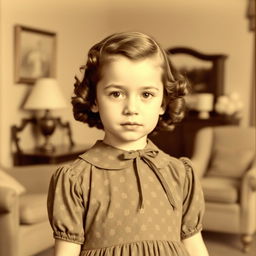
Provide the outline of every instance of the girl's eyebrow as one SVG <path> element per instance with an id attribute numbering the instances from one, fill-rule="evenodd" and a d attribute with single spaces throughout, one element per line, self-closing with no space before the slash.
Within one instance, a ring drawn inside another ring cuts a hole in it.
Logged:
<path id="1" fill-rule="evenodd" d="M 124 87 L 124 86 L 112 84 L 108 85 L 103 89 L 105 90 L 111 88 L 123 89 Z"/>
<path id="2" fill-rule="evenodd" d="M 111 84 L 107 86 L 103 89 L 106 90 L 110 88 L 125 89 L 126 89 L 126 86 Z M 145 86 L 138 89 L 145 90 L 155 90 L 159 91 L 159 88 L 154 86 Z"/>
<path id="3" fill-rule="evenodd" d="M 154 86 L 144 86 L 146 87 L 142 87 L 141 89 L 150 90 L 151 89 L 159 91 L 159 88 L 158 88 Z"/>

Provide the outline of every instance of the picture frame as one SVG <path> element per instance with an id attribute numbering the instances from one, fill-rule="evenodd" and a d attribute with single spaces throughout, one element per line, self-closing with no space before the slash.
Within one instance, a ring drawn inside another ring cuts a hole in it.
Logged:
<path id="1" fill-rule="evenodd" d="M 56 52 L 57 36 L 55 32 L 52 32 L 20 25 L 16 25 L 15 28 L 15 69 L 14 73 L 16 83 L 21 83 L 34 84 L 37 79 L 43 77 L 56 77 Z"/>

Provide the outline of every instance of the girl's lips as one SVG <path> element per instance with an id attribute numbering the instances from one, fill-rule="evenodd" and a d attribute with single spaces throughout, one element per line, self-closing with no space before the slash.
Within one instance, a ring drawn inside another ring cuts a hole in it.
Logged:
<path id="1" fill-rule="evenodd" d="M 120 125 L 124 128 L 122 129 L 124 129 L 128 131 L 136 131 L 142 127 L 142 125 L 137 123 L 124 123 Z"/>
<path id="2" fill-rule="evenodd" d="M 135 131 L 141 128 L 139 127 L 142 127 L 142 124 L 131 122 L 126 122 L 128 123 L 123 123 L 120 125 L 124 128 L 123 129 L 130 131 Z"/>
<path id="3" fill-rule="evenodd" d="M 123 126 L 141 126 L 143 125 L 138 123 L 132 122 L 127 122 L 125 123 L 120 124 Z"/>

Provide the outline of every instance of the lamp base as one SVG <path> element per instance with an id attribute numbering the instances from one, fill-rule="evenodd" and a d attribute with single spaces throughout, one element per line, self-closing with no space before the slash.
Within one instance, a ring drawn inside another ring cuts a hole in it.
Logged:
<path id="1" fill-rule="evenodd" d="M 44 144 L 38 148 L 40 151 L 47 152 L 53 152 L 55 149 L 54 145 L 50 142 L 50 138 L 53 133 L 54 133 L 56 126 L 56 118 L 51 117 L 50 112 L 51 111 L 47 110 L 46 109 L 44 117 L 38 120 L 38 125 L 42 135 L 44 136 L 45 140 Z"/>
<path id="2" fill-rule="evenodd" d="M 207 111 L 200 111 L 198 115 L 199 119 L 209 119 L 210 115 L 211 114 Z"/>
<path id="3" fill-rule="evenodd" d="M 39 149 L 39 150 L 43 152 L 47 152 L 50 153 L 55 151 L 55 146 L 51 143 L 50 143 L 49 139 L 51 138 L 47 137 L 45 139 L 45 143 L 37 148 Z"/>

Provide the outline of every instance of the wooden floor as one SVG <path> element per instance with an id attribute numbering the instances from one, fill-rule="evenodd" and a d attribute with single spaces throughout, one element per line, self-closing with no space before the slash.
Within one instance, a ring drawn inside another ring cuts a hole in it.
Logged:
<path id="1" fill-rule="evenodd" d="M 253 244 L 252 242 L 251 250 L 247 253 L 243 253 L 241 249 L 240 237 L 235 235 L 217 233 L 209 232 L 204 232 L 203 234 L 204 240 L 208 249 L 209 253 L 210 256 L 256 256 L 256 234 L 254 237 Z M 51 247 L 51 249 L 36 255 L 34 256 L 53 256 L 53 250 Z"/>

